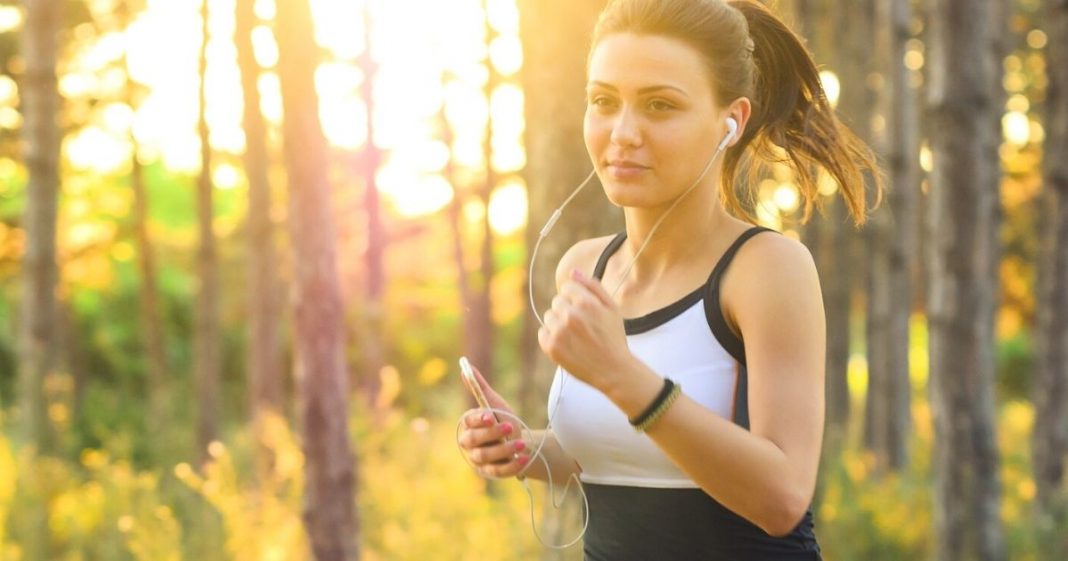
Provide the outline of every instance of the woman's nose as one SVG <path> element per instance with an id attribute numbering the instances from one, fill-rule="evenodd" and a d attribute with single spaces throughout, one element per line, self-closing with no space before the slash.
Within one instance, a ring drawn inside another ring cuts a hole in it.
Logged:
<path id="1" fill-rule="evenodd" d="M 629 109 L 623 109 L 617 112 L 613 121 L 610 140 L 614 144 L 619 146 L 630 147 L 639 146 L 641 143 L 641 135 L 640 124 L 635 116 Z"/>

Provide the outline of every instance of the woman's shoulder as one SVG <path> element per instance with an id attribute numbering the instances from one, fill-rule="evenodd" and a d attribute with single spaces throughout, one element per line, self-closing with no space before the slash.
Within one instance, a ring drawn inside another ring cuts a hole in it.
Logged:
<path id="1" fill-rule="evenodd" d="M 573 269 L 578 269 L 588 276 L 592 276 L 598 259 L 604 250 L 615 235 L 597 237 L 581 240 L 567 249 L 560 259 L 556 271 L 556 281 L 558 289 L 566 281 Z"/>
<path id="2" fill-rule="evenodd" d="M 740 247 L 721 281 L 721 300 L 727 321 L 734 327 L 738 326 L 738 316 L 749 308 L 762 308 L 767 304 L 782 305 L 792 300 L 802 299 L 823 302 L 816 265 L 810 250 L 804 243 L 790 236 L 774 232 L 767 232 L 752 237 Z"/>

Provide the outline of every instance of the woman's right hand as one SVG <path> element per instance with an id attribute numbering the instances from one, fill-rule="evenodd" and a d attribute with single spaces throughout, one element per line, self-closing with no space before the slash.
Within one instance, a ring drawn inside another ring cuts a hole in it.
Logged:
<path id="1" fill-rule="evenodd" d="M 464 413 L 462 420 L 462 429 L 459 436 L 459 446 L 470 462 L 483 477 L 506 478 L 518 475 L 523 471 L 529 462 L 529 443 L 523 438 L 520 427 L 516 425 L 518 418 L 505 400 L 491 388 L 477 368 L 473 368 L 477 380 L 491 407 L 509 413 L 498 420 L 493 413 L 484 409 L 471 409 Z"/>

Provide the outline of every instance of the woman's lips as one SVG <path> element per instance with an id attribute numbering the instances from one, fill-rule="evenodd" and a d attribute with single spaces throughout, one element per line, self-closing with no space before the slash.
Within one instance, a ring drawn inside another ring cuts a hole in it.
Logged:
<path id="1" fill-rule="evenodd" d="M 650 168 L 634 162 L 626 161 L 609 161 L 606 168 L 608 173 L 612 178 L 621 180 L 634 178 L 639 176 L 648 171 Z"/>

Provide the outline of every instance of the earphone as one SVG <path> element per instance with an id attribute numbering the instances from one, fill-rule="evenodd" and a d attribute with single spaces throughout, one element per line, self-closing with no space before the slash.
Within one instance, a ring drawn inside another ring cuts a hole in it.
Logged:
<path id="1" fill-rule="evenodd" d="M 529 457 L 540 459 L 546 471 L 550 497 L 555 508 L 559 509 L 570 488 L 572 482 L 576 483 L 581 494 L 584 508 L 582 529 L 577 537 L 563 544 L 549 544 L 543 540 L 534 523 L 534 500 L 529 485 L 523 476 L 533 463 L 529 463 L 518 473 L 531 501 L 531 525 L 536 537 L 544 546 L 556 549 L 563 549 L 575 544 L 583 537 L 588 526 L 588 500 L 577 474 L 573 474 L 569 477 L 559 502 L 554 491 L 552 472 L 548 462 L 540 453 L 547 439 L 543 437 Z M 613 297 L 621 287 L 627 276 L 663 221 L 671 212 L 706 176 L 716 158 L 734 138 L 739 128 L 738 121 L 732 117 L 728 117 L 725 121 L 728 131 L 698 177 L 688 189 L 678 196 L 672 204 L 659 218 L 650 230 L 645 239 L 621 274 L 619 282 L 611 293 Z M 538 312 L 534 297 L 534 269 L 536 257 L 542 241 L 550 232 L 561 216 L 563 210 L 592 179 L 596 173 L 596 168 L 589 175 L 552 214 L 541 230 L 532 251 L 528 268 L 528 289 L 531 308 L 539 324 L 545 326 L 542 318 Z M 542 435 L 549 434 L 568 378 L 566 371 L 561 370 L 560 386 L 554 402 L 550 408 L 548 420 Z M 521 419 L 505 411 L 490 409 L 494 414 L 513 418 L 522 429 L 522 433 L 528 433 L 529 429 Z M 457 424 L 457 443 L 463 420 Z"/>
<path id="2" fill-rule="evenodd" d="M 728 117 L 726 120 L 726 125 L 728 129 L 728 133 L 727 133 L 717 149 L 717 153 L 723 150 L 726 146 L 734 137 L 738 129 L 738 122 L 732 117 Z"/>

